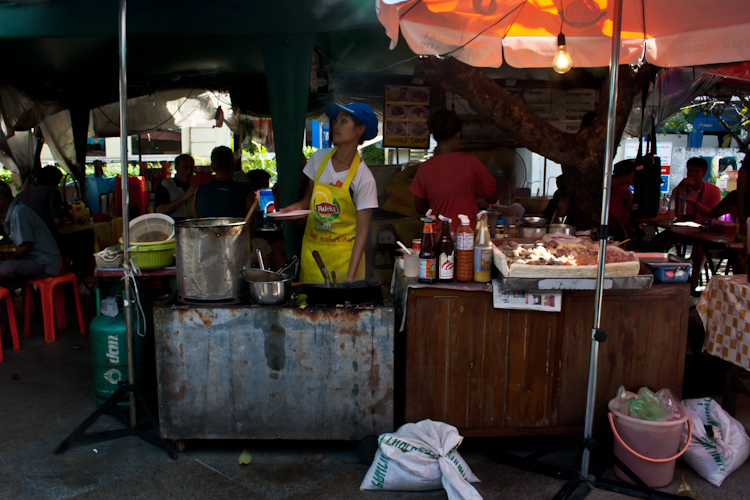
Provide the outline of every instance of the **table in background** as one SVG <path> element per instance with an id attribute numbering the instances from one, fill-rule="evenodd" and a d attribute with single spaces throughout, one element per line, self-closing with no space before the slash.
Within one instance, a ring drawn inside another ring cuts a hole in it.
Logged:
<path id="1" fill-rule="evenodd" d="M 708 353 L 735 365 L 732 369 L 726 371 L 723 404 L 725 410 L 733 414 L 736 407 L 736 396 L 739 391 L 750 396 L 750 363 L 750 286 L 747 275 L 733 275 L 731 276 L 714 276 L 701 296 L 696 306 L 698 312 L 704 325 L 706 333 L 704 348 Z"/>

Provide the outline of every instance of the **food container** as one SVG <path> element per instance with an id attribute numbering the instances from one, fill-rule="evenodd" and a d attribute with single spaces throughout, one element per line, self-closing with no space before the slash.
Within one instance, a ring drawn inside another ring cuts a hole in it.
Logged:
<path id="1" fill-rule="evenodd" d="M 541 227 L 531 227 L 523 226 L 518 229 L 520 238 L 540 238 L 547 233 L 547 228 L 543 226 Z"/>
<path id="2" fill-rule="evenodd" d="M 523 217 L 523 225 L 529 227 L 542 227 L 546 228 L 548 221 L 546 218 L 540 217 Z"/>
<path id="3" fill-rule="evenodd" d="M 637 253 L 638 258 L 652 271 L 656 280 L 661 282 L 670 283 L 682 283 L 687 281 L 690 275 L 692 267 L 691 262 L 672 254 L 660 253 Z"/>
<path id="4" fill-rule="evenodd" d="M 247 225 L 241 218 L 207 218 L 203 219 L 190 219 L 177 222 L 175 228 L 177 244 L 176 249 L 177 282 L 178 296 L 182 299 L 201 301 L 225 301 L 238 299 L 248 295 L 248 285 L 242 275 L 242 270 L 247 266 L 249 258 Z"/>
<path id="5" fill-rule="evenodd" d="M 549 234 L 556 233 L 560 233 L 568 235 L 575 235 L 576 230 L 575 226 L 570 225 L 566 224 L 549 224 L 547 232 Z"/>
<path id="6" fill-rule="evenodd" d="M 281 304 L 288 301 L 291 296 L 291 287 L 293 275 L 284 273 L 280 274 L 270 271 L 248 268 L 243 268 L 242 274 L 248 284 L 251 298 L 255 303 L 263 305 L 274 305 Z"/>
<path id="7" fill-rule="evenodd" d="M 547 197 L 522 197 L 516 196 L 516 201 L 524 207 L 525 213 L 532 214 L 540 214 L 544 212 L 550 202 L 551 198 Z"/>

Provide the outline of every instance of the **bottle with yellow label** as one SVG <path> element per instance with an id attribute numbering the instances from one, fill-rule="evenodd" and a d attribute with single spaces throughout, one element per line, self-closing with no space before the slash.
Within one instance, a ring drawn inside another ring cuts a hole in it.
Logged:
<path id="1" fill-rule="evenodd" d="M 474 281 L 480 283 L 488 283 L 491 279 L 492 253 L 492 244 L 487 221 L 487 213 L 483 211 L 477 215 L 478 221 L 476 235 L 474 243 Z"/>

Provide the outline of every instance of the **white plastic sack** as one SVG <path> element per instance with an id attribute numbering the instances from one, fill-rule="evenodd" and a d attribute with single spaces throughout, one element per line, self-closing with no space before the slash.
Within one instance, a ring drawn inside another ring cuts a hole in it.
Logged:
<path id="1" fill-rule="evenodd" d="M 696 399 L 683 400 L 682 404 L 687 408 L 692 424 L 692 438 L 683 458 L 695 471 L 705 479 L 716 486 L 720 486 L 726 477 L 744 463 L 750 454 L 750 440 L 742 424 L 732 417 L 715 401 L 711 398 L 700 398 Z M 682 434 L 683 441 L 687 438 L 685 429 Z M 712 432 L 712 437 L 706 431 L 707 426 Z"/>
<path id="2" fill-rule="evenodd" d="M 441 422 L 425 420 L 417 423 L 405 424 L 392 434 L 383 434 L 379 436 L 379 447 L 374 460 L 359 489 L 368 490 L 424 491 L 440 489 L 441 485 L 446 490 L 449 500 L 482 500 L 481 496 L 470 483 L 479 481 L 456 450 L 463 440 L 455 427 Z"/>

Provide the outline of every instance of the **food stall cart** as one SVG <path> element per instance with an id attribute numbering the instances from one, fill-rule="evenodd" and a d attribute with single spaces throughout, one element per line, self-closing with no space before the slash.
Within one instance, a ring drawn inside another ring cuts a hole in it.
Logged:
<path id="1" fill-rule="evenodd" d="M 559 312 L 493 308 L 493 286 L 474 283 L 420 285 L 415 278 L 405 278 L 402 270 L 397 267 L 394 279 L 394 295 L 399 314 L 399 323 L 406 335 L 405 374 L 405 421 L 414 421 L 429 418 L 455 425 L 464 436 L 507 436 L 569 434 L 581 433 L 584 424 L 594 290 L 595 279 L 561 280 Z M 638 276 L 623 278 L 605 278 L 601 327 L 608 333 L 608 340 L 601 344 L 601 360 L 597 386 L 596 425 L 605 424 L 607 403 L 621 384 L 631 389 L 647 385 L 653 389 L 670 388 L 678 397 L 682 390 L 690 289 L 686 283 L 652 284 L 654 276 L 642 265 Z M 505 280 L 505 290 L 525 294 L 514 287 L 532 289 L 540 284 L 530 285 L 521 281 Z"/>

